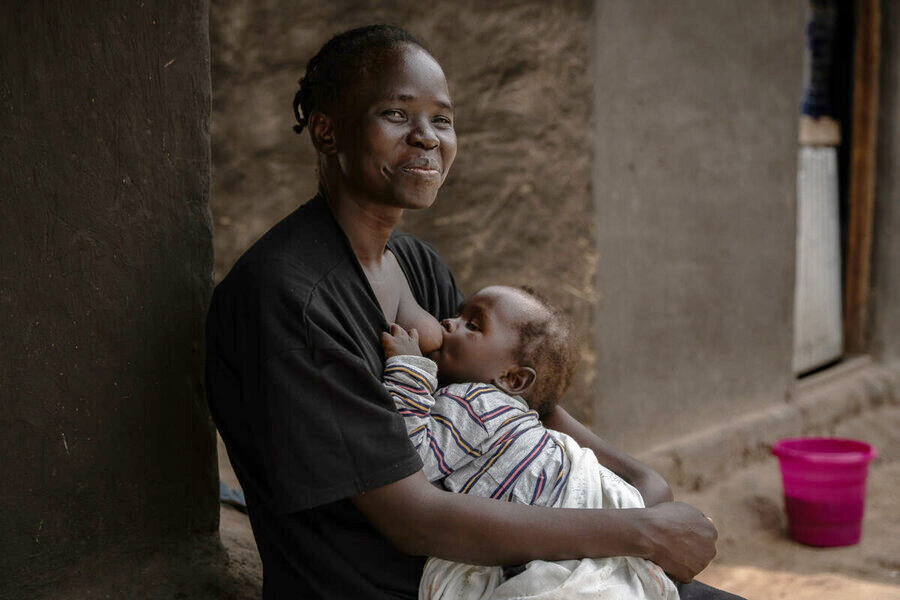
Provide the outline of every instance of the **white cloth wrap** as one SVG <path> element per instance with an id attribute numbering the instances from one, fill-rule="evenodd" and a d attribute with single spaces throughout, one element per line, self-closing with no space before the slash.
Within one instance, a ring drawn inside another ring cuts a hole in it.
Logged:
<path id="1" fill-rule="evenodd" d="M 679 596 L 676 588 L 660 567 L 644 559 L 633 557 L 614 557 L 601 559 L 586 559 L 551 562 L 536 560 L 529 562 L 522 573 L 504 582 L 501 568 L 470 565 L 432 558 L 427 561 L 419 587 L 419 600 L 426 600 L 678 600 Z M 571 437 L 551 430 L 552 435 L 563 445 L 573 463 L 570 478 L 558 506 L 565 508 L 642 508 L 644 504 L 639 492 L 611 471 L 599 464 L 593 452 L 580 447 Z"/>

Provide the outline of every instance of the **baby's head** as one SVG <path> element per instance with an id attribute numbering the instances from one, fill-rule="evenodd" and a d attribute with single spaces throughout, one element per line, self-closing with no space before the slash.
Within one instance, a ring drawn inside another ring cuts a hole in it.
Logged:
<path id="1" fill-rule="evenodd" d="M 543 416 L 551 410 L 570 384 L 577 360 L 576 339 L 569 320 L 559 311 L 540 298 L 531 289 L 500 286 L 491 286 L 480 291 L 466 300 L 456 317 L 442 321 L 443 341 L 442 347 L 429 355 L 438 365 L 438 376 L 442 385 L 467 382 L 491 383 L 510 395 L 521 395 L 530 406 Z"/>

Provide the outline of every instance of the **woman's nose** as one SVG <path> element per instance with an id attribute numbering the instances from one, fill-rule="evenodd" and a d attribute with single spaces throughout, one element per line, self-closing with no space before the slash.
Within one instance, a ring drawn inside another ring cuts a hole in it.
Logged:
<path id="1" fill-rule="evenodd" d="M 428 124 L 422 124 L 420 123 L 415 125 L 409 135 L 408 140 L 410 144 L 429 150 L 436 148 L 440 142 L 432 127 Z"/>

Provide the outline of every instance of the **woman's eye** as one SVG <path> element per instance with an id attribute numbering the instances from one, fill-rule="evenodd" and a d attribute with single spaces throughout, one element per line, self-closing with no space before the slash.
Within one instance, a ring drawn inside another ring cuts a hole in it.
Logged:
<path id="1" fill-rule="evenodd" d="M 433 120 L 435 124 L 446 127 L 452 127 L 452 122 L 448 117 L 442 116 L 438 116 Z"/>
<path id="2" fill-rule="evenodd" d="M 405 119 L 405 115 L 402 111 L 394 109 L 383 111 L 382 115 L 393 121 L 401 121 Z"/>

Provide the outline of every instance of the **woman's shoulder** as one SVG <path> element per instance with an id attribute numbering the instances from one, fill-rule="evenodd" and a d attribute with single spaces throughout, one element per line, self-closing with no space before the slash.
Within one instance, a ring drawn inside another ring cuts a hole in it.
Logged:
<path id="1" fill-rule="evenodd" d="M 294 264 L 294 269 L 328 270 L 333 264 L 347 260 L 350 250 L 345 238 L 322 200 L 317 196 L 301 206 L 285 217 L 266 232 L 237 260 L 236 267 L 242 267 L 246 264 L 257 266 L 273 260 Z"/>
<path id="2" fill-rule="evenodd" d="M 272 227 L 243 253 L 223 281 L 236 287 L 251 288 L 261 285 L 268 287 L 287 285 L 298 291 L 313 287 L 337 267 L 348 262 L 351 256 L 345 239 L 321 199 L 317 196 L 294 211 Z"/>

